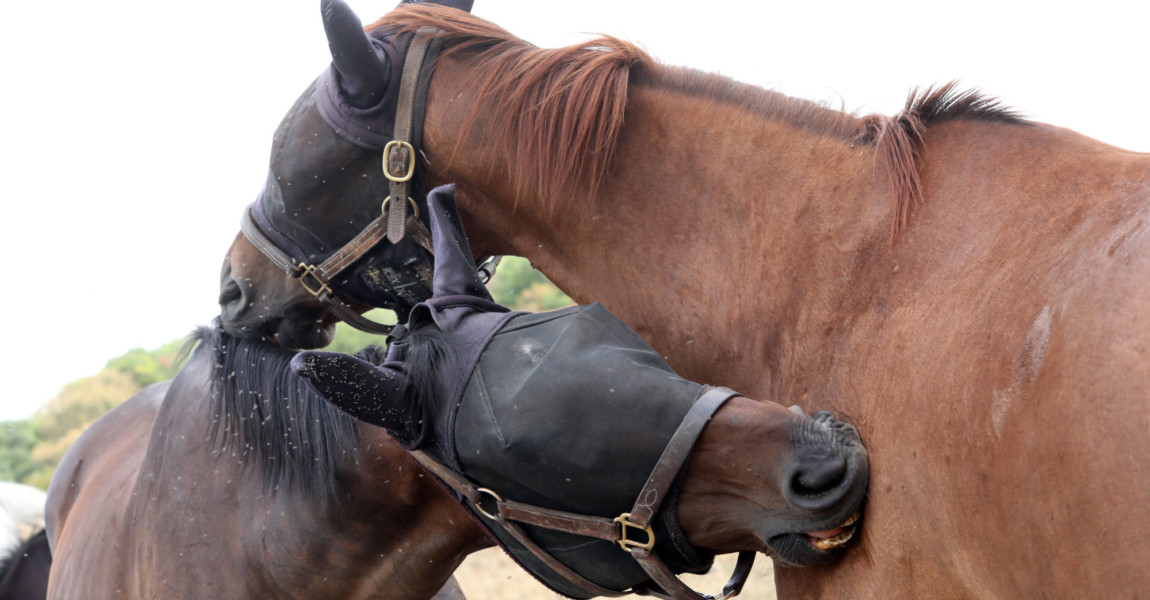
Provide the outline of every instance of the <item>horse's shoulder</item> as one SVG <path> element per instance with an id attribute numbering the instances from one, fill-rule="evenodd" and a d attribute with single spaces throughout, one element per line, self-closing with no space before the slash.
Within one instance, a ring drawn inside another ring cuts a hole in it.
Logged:
<path id="1" fill-rule="evenodd" d="M 139 463 L 130 459 L 143 456 L 151 429 L 171 382 L 165 381 L 148 386 L 108 412 L 86 428 L 64 455 L 57 467 L 48 491 L 45 516 L 50 532 L 59 525 L 83 489 L 83 482 L 113 476 L 117 470 L 123 470 L 126 465 Z"/>

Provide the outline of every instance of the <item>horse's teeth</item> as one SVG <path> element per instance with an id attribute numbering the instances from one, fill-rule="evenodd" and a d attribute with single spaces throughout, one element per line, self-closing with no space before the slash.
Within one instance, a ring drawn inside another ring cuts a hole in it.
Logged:
<path id="1" fill-rule="evenodd" d="M 834 537 L 823 539 L 812 539 L 811 542 L 813 546 L 820 550 L 825 551 L 841 546 L 851 539 L 853 532 L 845 532 Z"/>

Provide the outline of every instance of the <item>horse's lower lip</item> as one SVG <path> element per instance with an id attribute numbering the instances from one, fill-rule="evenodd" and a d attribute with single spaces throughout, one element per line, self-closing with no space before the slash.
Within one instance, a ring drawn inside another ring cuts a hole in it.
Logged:
<path id="1" fill-rule="evenodd" d="M 840 547 L 848 542 L 852 537 L 857 527 L 856 524 L 860 516 L 858 512 L 855 512 L 840 526 L 830 530 L 815 532 L 808 532 L 806 535 L 809 542 L 818 550 L 825 551 Z"/>

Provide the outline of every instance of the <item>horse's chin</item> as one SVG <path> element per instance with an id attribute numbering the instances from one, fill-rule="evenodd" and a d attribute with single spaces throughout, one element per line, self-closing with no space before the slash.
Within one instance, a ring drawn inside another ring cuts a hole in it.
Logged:
<path id="1" fill-rule="evenodd" d="M 279 318 L 260 320 L 229 319 L 229 314 L 225 309 L 221 316 L 221 323 L 226 333 L 237 338 L 265 338 L 289 349 L 300 350 L 321 348 L 330 344 L 334 338 L 337 320 L 331 313 L 324 310 L 289 311 L 287 315 Z"/>
<path id="2" fill-rule="evenodd" d="M 848 542 L 852 539 L 858 527 L 859 513 L 856 512 L 839 526 L 824 531 L 796 532 L 775 535 L 767 539 L 766 543 L 774 560 L 781 566 L 794 567 L 820 566 L 830 564 L 839 558 Z"/>
<path id="3" fill-rule="evenodd" d="M 272 337 L 279 345 L 296 350 L 301 350 L 321 348 L 330 344 L 335 336 L 337 320 L 327 312 L 319 317 L 298 318 L 286 317 L 281 320 Z"/>

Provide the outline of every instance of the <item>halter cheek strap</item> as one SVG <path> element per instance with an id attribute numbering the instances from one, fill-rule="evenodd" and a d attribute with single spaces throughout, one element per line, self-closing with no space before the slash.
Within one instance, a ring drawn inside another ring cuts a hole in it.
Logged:
<path id="1" fill-rule="evenodd" d="M 426 78 L 421 77 L 427 57 L 438 53 L 438 42 L 433 36 L 439 29 L 421 28 L 415 35 L 407 53 L 401 75 L 393 138 L 384 146 L 382 154 L 382 172 L 389 181 L 389 196 L 382 201 L 381 213 L 355 237 L 319 265 L 313 265 L 291 256 L 264 233 L 253 213 L 254 206 L 243 213 L 240 229 L 250 242 L 283 271 L 295 278 L 337 317 L 357 329 L 370 333 L 387 335 L 395 325 L 378 323 L 364 317 L 337 296 L 329 284 L 333 278 L 385 240 L 395 245 L 409 234 L 416 242 L 433 255 L 430 233 L 419 219 L 419 208 L 410 195 L 416 168 L 416 156 L 426 98 Z M 384 274 L 393 292 L 412 307 L 424 299 L 405 295 L 405 291 L 417 284 L 431 290 L 431 283 L 401 269 L 389 269 Z M 494 257 L 478 266 L 485 284 L 499 264 L 499 257 Z M 330 97 L 320 96 L 330 104 Z M 409 214 L 409 205 L 413 210 L 414 215 Z"/>
<path id="2" fill-rule="evenodd" d="M 654 554 L 655 537 L 651 524 L 703 429 L 715 412 L 728 400 L 739 394 L 727 388 L 713 387 L 705 390 L 692 406 L 664 450 L 631 510 L 613 519 L 572 513 L 524 504 L 505 499 L 492 490 L 479 487 L 421 450 L 410 452 L 418 462 L 466 500 L 474 510 L 506 531 L 554 572 L 592 595 L 614 597 L 630 594 L 649 595 L 669 600 L 724 600 L 738 594 L 747 580 L 755 556 L 753 552 L 741 552 L 731 578 L 719 595 L 711 596 L 698 593 L 679 580 L 675 573 Z M 607 589 L 594 583 L 565 565 L 536 544 L 519 524 L 535 526 L 616 543 L 633 557 L 658 586 L 635 588 L 625 591 Z"/>
<path id="3" fill-rule="evenodd" d="M 301 285 L 340 319 L 359 330 L 386 336 L 394 326 L 375 322 L 363 317 L 337 296 L 329 285 L 333 278 L 385 239 L 395 244 L 404 237 L 408 228 L 408 204 L 414 207 L 415 241 L 431 252 L 430 234 L 418 218 L 418 207 L 409 195 L 411 181 L 414 175 L 416 159 L 413 144 L 413 130 L 418 116 L 422 117 L 422 104 L 419 100 L 420 73 L 432 39 L 428 36 L 437 30 L 420 30 L 414 38 L 407 54 L 402 72 L 393 140 L 384 147 L 382 171 L 389 181 L 391 194 L 383 201 L 380 214 L 357 235 L 319 265 L 313 265 L 288 255 L 261 230 L 253 215 L 254 206 L 243 213 L 240 229 L 250 242 L 282 270 L 300 281 Z M 405 286 L 423 283 L 430 290 L 429 282 L 414 281 L 392 281 L 392 288 L 401 298 Z M 406 299 L 413 305 L 419 302 L 419 298 Z"/>

